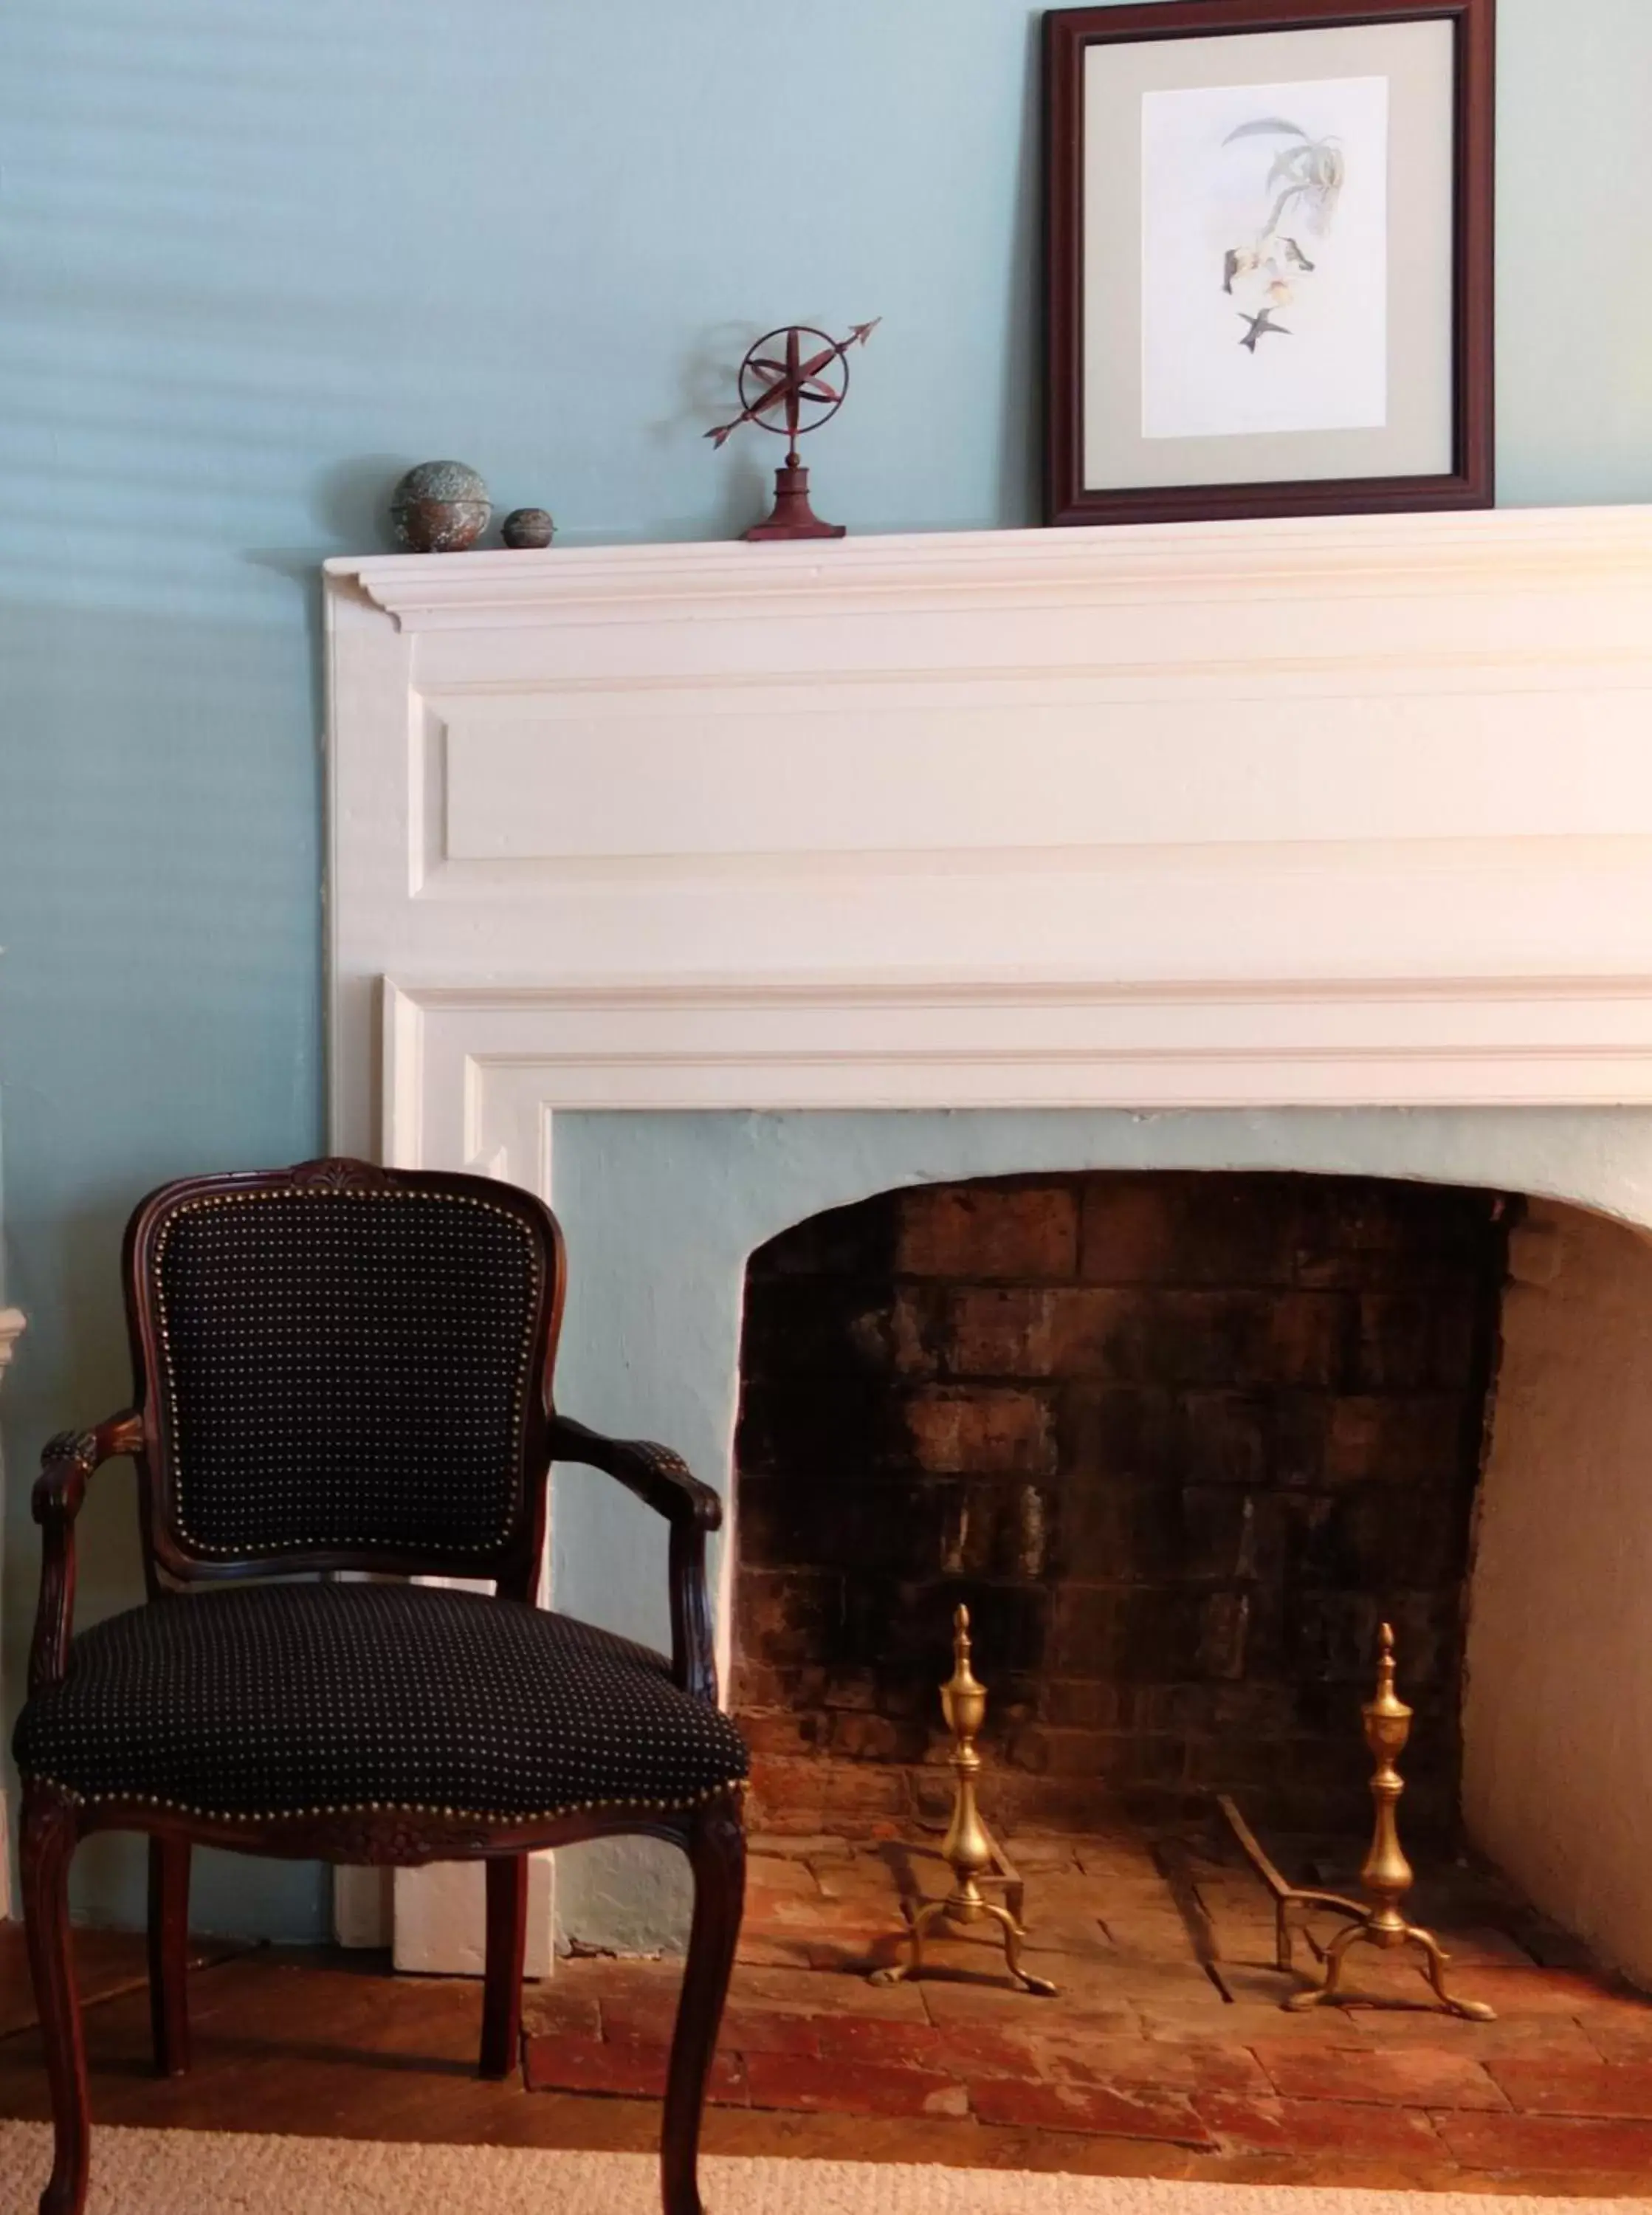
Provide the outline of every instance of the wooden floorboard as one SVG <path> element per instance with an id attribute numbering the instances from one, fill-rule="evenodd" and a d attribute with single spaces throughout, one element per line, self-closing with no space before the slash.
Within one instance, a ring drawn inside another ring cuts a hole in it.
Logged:
<path id="1" fill-rule="evenodd" d="M 76 1970 L 83 2003 L 90 2007 L 120 1994 L 147 1988 L 146 1944 L 142 1936 L 125 1932 L 83 1929 L 75 1934 Z M 0 1923 L 0 2040 L 32 2027 L 38 2020 L 29 1979 L 23 1931 L 20 1923 Z M 249 1949 L 237 1942 L 197 1938 L 192 1944 L 192 1967 L 199 1967 L 247 1953 Z"/>

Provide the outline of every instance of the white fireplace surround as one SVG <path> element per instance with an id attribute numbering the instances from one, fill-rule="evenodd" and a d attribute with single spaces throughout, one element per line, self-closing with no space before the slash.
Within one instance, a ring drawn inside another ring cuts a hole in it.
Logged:
<path id="1" fill-rule="evenodd" d="M 857 1196 L 858 1161 L 823 1143 L 866 1110 L 1129 1112 L 1130 1159 L 1358 1168 L 1367 1126 L 1374 1172 L 1509 1181 L 1637 1224 L 1652 1218 L 1652 510 L 1620 509 L 848 540 L 831 546 L 689 545 L 329 562 L 333 1142 L 405 1164 L 481 1168 L 560 1200 L 556 1125 L 612 1111 L 813 1116 L 812 1182 L 789 1157 L 774 1188 L 798 1213 Z M 709 1283 L 650 1305 L 657 1336 L 625 1371 L 654 1427 L 648 1373 L 700 1359 L 689 1440 L 713 1482 L 729 1482 L 743 1252 L 784 1224 L 736 1197 L 740 1230 Z M 1594 1868 L 1581 1905 L 1567 1856 L 1601 1826 L 1582 1789 L 1545 1833 L 1545 1870 L 1515 1872 L 1576 1922 L 1618 1916 L 1624 1869 Z M 581 1342 L 624 1336 L 638 1279 L 593 1255 L 607 1218 L 582 1191 L 573 1268 L 594 1280 Z M 398 1949 L 427 1967 L 466 1959 L 451 1896 L 429 1880 L 398 1887 Z M 1519 1795 L 1477 1775 L 1470 1746 L 1470 1811 L 1495 1852 Z M 1600 1612 L 1558 1667 L 1611 1681 Z M 646 1267 L 669 1285 L 674 1233 L 666 1179 Z M 963 1138 L 884 1174 L 889 1183 L 975 1158 Z M 1652 1668 L 1643 1663 L 1647 1721 L 1634 1756 L 1643 1798 L 1652 1781 Z M 1645 1905 L 1631 1965 L 1652 1975 L 1652 1902 Z M 571 1604 L 630 1603 L 575 1577 Z M 1080 1168 L 1124 1157 L 1092 1135 Z M 1529 1539 L 1535 1493 L 1509 1480 Z"/>

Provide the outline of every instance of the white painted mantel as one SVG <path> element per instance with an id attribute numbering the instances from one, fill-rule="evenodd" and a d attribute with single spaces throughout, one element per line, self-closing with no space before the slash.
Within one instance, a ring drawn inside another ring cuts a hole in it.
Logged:
<path id="1" fill-rule="evenodd" d="M 1647 1100 L 1652 1087 L 1652 510 L 1624 509 L 847 540 L 825 548 L 723 544 L 341 561 L 327 565 L 333 735 L 333 932 L 337 1137 L 413 1158 L 492 1159 L 532 1089 L 547 1105 L 745 1107 Z"/>
<path id="2" fill-rule="evenodd" d="M 1224 1164 L 1326 1167 L 1336 1150 L 1263 1125 L 1273 1109 L 1476 1109 L 1481 1121 L 1416 1117 L 1387 1172 L 1506 1181 L 1652 1220 L 1652 1179 L 1627 1140 L 1581 1138 L 1578 1160 L 1534 1167 L 1508 1111 L 1652 1107 L 1652 509 L 1612 509 L 860 539 L 822 546 L 682 545 L 329 562 L 333 1142 L 409 1165 L 475 1166 L 554 1194 L 555 1120 L 570 1110 L 1241 1109 L 1250 1120 Z M 697 1267 L 630 1278 L 602 1259 L 603 1219 L 584 1224 L 584 1342 L 621 1335 L 643 1294 L 652 1336 L 627 1390 L 670 1359 L 705 1475 L 728 1483 L 743 1255 L 775 1230 L 745 1155 L 696 1193 L 680 1177 L 650 1189 L 701 1212 Z M 824 1118 L 770 1189 L 802 1213 L 859 1195 L 869 1156 L 825 1166 Z M 1202 1166 L 1197 1119 L 1129 1140 Z M 425 1914 L 426 1966 L 465 1959 L 444 1908 Z M 1013 1169 L 1050 1160 L 1005 1159 L 955 1132 L 946 1159 Z M 933 1175 L 945 1149 L 927 1143 L 898 1173 Z M 654 1206 L 647 1236 L 676 1235 Z"/>

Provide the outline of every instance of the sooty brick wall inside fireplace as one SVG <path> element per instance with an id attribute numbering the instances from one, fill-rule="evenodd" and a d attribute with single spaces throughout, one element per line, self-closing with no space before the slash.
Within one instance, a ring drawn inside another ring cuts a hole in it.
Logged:
<path id="1" fill-rule="evenodd" d="M 1455 1810 L 1463 1612 L 1477 1485 L 1495 1365 L 1509 1204 L 1489 1192 L 1363 1179 L 1261 1175 L 1109 1173 L 976 1181 L 888 1193 L 792 1227 L 753 1255 L 747 1281 L 738 1463 L 735 1708 L 756 1751 L 758 1819 L 771 1828 L 860 1831 L 939 1816 L 951 1795 L 936 1702 L 956 1603 L 971 1607 L 977 1668 L 991 1687 L 989 1799 L 1001 1825 L 1090 1825 L 1119 1810 L 1175 1818 L 1230 1788 L 1261 1820 L 1304 1829 L 1358 1827 L 1368 1813 L 1357 1706 L 1368 1690 L 1379 1619 L 1395 1623 L 1404 1694 L 1416 1708 L 1405 1815 L 1413 1832 L 1448 1832 Z"/>

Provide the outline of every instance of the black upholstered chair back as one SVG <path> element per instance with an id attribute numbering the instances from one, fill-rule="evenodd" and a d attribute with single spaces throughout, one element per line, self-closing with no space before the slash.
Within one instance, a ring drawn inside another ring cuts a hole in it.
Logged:
<path id="1" fill-rule="evenodd" d="M 128 1228 L 127 1281 L 138 1396 L 144 1416 L 146 1516 L 152 1563 L 181 1577 L 224 1576 L 298 1567 L 432 1569 L 494 1578 L 529 1596 L 542 1534 L 550 1376 L 564 1277 L 560 1235 L 550 1214 L 529 1195 L 482 1179 L 327 1162 L 272 1174 L 191 1180 L 151 1195 Z"/>

